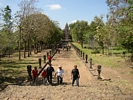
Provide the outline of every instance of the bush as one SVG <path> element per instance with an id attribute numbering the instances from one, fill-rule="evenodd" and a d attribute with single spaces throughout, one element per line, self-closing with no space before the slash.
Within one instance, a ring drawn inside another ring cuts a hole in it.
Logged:
<path id="1" fill-rule="evenodd" d="M 84 48 L 87 48 L 85 45 Z"/>
<path id="2" fill-rule="evenodd" d="M 96 54 L 101 52 L 98 50 L 94 50 L 90 53 L 92 54 Z"/>
<path id="3" fill-rule="evenodd" d="M 123 48 L 121 47 L 113 47 L 113 50 L 123 50 Z"/>

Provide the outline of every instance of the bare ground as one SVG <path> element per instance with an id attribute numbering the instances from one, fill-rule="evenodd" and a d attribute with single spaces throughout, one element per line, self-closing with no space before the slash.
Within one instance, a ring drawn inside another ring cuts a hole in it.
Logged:
<path id="1" fill-rule="evenodd" d="M 124 68 L 125 67 L 119 68 L 115 68 L 115 69 L 103 66 L 102 67 L 102 73 L 101 77 L 105 80 L 97 80 L 97 73 L 96 68 L 97 64 L 92 65 L 94 70 L 93 70 L 89 68 L 89 63 L 85 64 L 76 54 L 76 53 L 72 47 L 70 51 L 62 50 L 61 50 L 60 54 L 58 53 L 55 55 L 52 61 L 52 64 L 55 70 L 61 65 L 65 72 L 64 80 L 63 78 L 64 85 L 56 85 L 50 86 L 52 85 L 46 85 L 46 86 L 41 83 L 37 84 L 36 86 L 32 85 L 31 86 L 29 82 L 26 82 L 22 85 L 8 85 L 7 88 L 0 92 L 0 100 L 59 100 L 108 100 L 133 100 L 133 84 L 132 86 L 133 80 L 133 76 L 129 74 L 132 69 L 128 67 Z M 79 87 L 75 86 L 71 86 L 71 71 L 76 63 L 80 72 L 80 85 Z M 56 79 L 53 79 L 54 83 L 56 83 Z M 110 80 L 107 79 L 112 79 Z"/>

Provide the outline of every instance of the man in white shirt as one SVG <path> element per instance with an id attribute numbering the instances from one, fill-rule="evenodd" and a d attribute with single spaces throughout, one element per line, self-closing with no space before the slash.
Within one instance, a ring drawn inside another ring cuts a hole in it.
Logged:
<path id="1" fill-rule="evenodd" d="M 55 73 L 55 76 L 57 76 L 57 82 L 58 86 L 60 83 L 61 85 L 63 81 L 64 71 L 60 65 L 59 67 Z"/>

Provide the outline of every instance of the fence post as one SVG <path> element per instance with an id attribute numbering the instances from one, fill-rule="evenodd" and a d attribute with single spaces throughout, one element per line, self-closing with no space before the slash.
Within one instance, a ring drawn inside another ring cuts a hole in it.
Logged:
<path id="1" fill-rule="evenodd" d="M 88 55 L 86 53 L 86 63 L 88 63 Z"/>
<path id="2" fill-rule="evenodd" d="M 29 78 L 28 78 L 31 82 L 32 80 L 32 74 L 31 76 L 32 66 L 31 65 L 27 65 L 27 70 Z"/>
<path id="3" fill-rule="evenodd" d="M 47 51 L 47 57 L 48 59 L 49 54 Z"/>
<path id="4" fill-rule="evenodd" d="M 50 57 L 52 55 L 51 50 L 49 51 Z"/>
<path id="5" fill-rule="evenodd" d="M 43 56 L 44 59 L 44 63 L 46 63 L 46 55 Z"/>
<path id="6" fill-rule="evenodd" d="M 97 66 L 98 70 L 97 68 L 98 74 L 97 80 L 98 79 L 102 79 L 100 75 L 101 71 L 101 65 L 99 65 Z"/>
<path id="7" fill-rule="evenodd" d="M 92 58 L 90 58 L 90 67 L 92 70 Z"/>
<path id="8" fill-rule="evenodd" d="M 38 59 L 39 64 L 39 68 L 41 68 L 41 58 Z"/>
<path id="9" fill-rule="evenodd" d="M 83 61 L 84 59 L 84 51 L 83 53 Z"/>

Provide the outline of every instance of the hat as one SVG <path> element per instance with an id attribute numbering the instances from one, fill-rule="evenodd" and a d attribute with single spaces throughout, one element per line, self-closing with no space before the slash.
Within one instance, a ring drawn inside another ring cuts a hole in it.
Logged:
<path id="1" fill-rule="evenodd" d="M 46 68 L 44 68 L 44 71 L 46 71 Z"/>
<path id="2" fill-rule="evenodd" d="M 60 69 L 62 66 L 59 66 Z"/>

